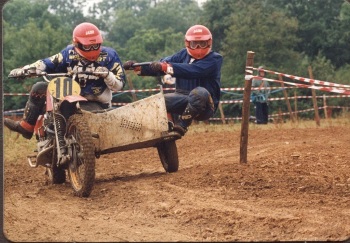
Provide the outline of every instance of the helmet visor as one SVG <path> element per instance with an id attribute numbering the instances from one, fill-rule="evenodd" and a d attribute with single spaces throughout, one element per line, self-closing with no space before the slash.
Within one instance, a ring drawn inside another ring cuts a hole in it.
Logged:
<path id="1" fill-rule="evenodd" d="M 84 50 L 82 51 L 87 51 L 98 50 L 100 48 L 101 44 L 94 44 L 88 45 L 84 45 L 80 43 L 78 45 L 79 49 Z"/>
<path id="2" fill-rule="evenodd" d="M 189 46 L 191 49 L 195 49 L 200 48 L 204 49 L 208 47 L 208 41 L 206 40 L 204 41 L 191 41 L 189 42 Z"/>

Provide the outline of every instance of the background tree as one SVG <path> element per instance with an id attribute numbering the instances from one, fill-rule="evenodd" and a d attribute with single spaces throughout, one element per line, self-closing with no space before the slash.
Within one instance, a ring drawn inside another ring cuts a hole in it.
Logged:
<path id="1" fill-rule="evenodd" d="M 62 1 L 50 0 L 45 0 L 47 1 L 49 5 L 49 9 L 48 10 L 60 18 L 60 24 L 66 25 L 70 30 L 71 26 L 75 26 L 81 23 L 86 21 L 95 23 L 93 22 L 96 22 L 90 18 L 89 19 L 84 16 L 83 10 L 83 6 L 85 6 L 86 2 L 85 0 L 66 0 Z"/>
<path id="2" fill-rule="evenodd" d="M 132 4 L 128 1 L 123 0 L 118 3 L 112 19 L 107 37 L 108 41 L 115 47 L 124 61 L 128 60 L 147 61 L 153 61 L 172 54 L 184 48 L 184 36 L 188 28 L 198 22 L 201 11 L 196 1 L 192 0 L 137 1 Z M 156 87 L 160 77 L 156 78 L 137 77 L 137 76 L 132 79 L 136 86 L 143 88 Z M 109 11 L 112 11 L 113 7 L 109 5 Z M 148 1 L 148 5 L 144 4 Z M 126 88 L 129 88 L 127 84 Z"/>
<path id="3" fill-rule="evenodd" d="M 300 53 L 304 53 L 311 58 L 316 58 L 320 53 L 330 60 L 337 69 L 345 63 L 350 61 L 350 41 L 348 32 L 349 18 L 346 18 L 346 10 L 349 10 L 349 2 L 342 0 L 330 0 L 314 1 L 296 0 L 294 1 L 282 0 L 280 1 L 275 1 L 275 4 L 286 11 L 289 16 L 293 16 L 299 21 L 299 27 L 296 34 L 301 40 L 296 47 L 295 50 Z M 343 18 L 340 17 L 342 13 Z"/>
<path id="4" fill-rule="evenodd" d="M 255 52 L 255 65 L 265 65 L 267 69 L 308 78 L 308 66 L 312 65 L 314 77 L 320 80 L 326 80 L 346 84 L 350 84 L 350 29 L 350 4 L 343 0 L 324 0 L 320 1 L 298 0 L 207 0 L 201 8 L 195 0 L 102 0 L 88 7 L 86 1 L 78 0 L 57 1 L 53 0 L 11 0 L 6 3 L 3 9 L 3 64 L 5 77 L 13 69 L 57 53 L 71 42 L 72 29 L 78 24 L 85 21 L 91 22 L 99 26 L 104 37 L 104 45 L 114 47 L 124 61 L 133 59 L 139 61 L 153 61 L 172 54 L 184 47 L 184 35 L 188 28 L 195 24 L 202 24 L 207 26 L 213 34 L 213 49 L 223 55 L 222 81 L 223 87 L 243 87 L 246 52 L 250 50 Z M 36 80 L 15 81 L 4 78 L 3 85 L 5 92 L 28 92 L 31 86 Z M 156 87 L 160 77 L 139 77 L 127 72 L 137 88 L 149 88 Z M 4 104 L 5 110 L 24 108 L 26 97 L 6 96 Z M 223 107 L 226 114 L 240 115 L 240 105 L 228 105 Z M 128 94 L 115 94 L 113 102 L 129 102 L 132 97 Z M 223 93 L 223 100 L 241 98 L 242 93 Z M 274 101 L 270 110 L 285 109 L 285 105 Z M 300 101 L 299 108 L 313 106 L 310 99 Z M 310 89 L 298 90 L 298 94 L 310 94 Z M 349 104 L 348 98 L 335 103 Z M 275 92 L 272 96 L 277 97 L 282 92 Z M 289 90 L 291 95 L 294 90 Z M 270 77 L 276 79 L 275 75 Z"/>
<path id="5" fill-rule="evenodd" d="M 71 33 L 67 33 L 58 22 L 59 18 L 48 11 L 48 4 L 42 1 L 38 2 L 34 1 L 13 0 L 6 4 L 3 12 L 4 16 L 3 25 L 3 39 L 5 48 L 3 50 L 3 58 L 4 62 L 3 69 L 5 76 L 14 68 L 20 67 L 32 63 L 37 60 L 54 54 L 58 52 L 71 42 Z M 13 79 L 3 82 L 4 86 L 3 90 L 6 92 L 29 92 L 31 87 L 37 80 L 30 79 L 19 81 Z M 25 106 L 26 97 L 14 96 L 12 97 L 5 97 L 4 109 L 17 109 Z"/>

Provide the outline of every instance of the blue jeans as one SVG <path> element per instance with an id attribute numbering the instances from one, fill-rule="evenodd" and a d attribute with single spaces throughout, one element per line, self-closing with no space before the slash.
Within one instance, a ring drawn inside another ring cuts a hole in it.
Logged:
<path id="1" fill-rule="evenodd" d="M 201 121 L 206 120 L 213 116 L 215 110 L 213 101 L 211 96 L 209 92 L 205 88 L 201 87 L 197 87 L 190 92 L 182 90 L 177 90 L 173 93 L 169 93 L 165 94 L 165 100 L 167 112 L 178 115 L 182 115 L 188 105 L 190 106 L 193 112 L 192 117 L 196 120 Z"/>

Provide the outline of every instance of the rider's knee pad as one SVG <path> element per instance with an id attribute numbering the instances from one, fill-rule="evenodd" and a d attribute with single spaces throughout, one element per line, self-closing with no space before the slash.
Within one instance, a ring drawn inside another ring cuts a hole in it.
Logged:
<path id="1" fill-rule="evenodd" d="M 188 102 L 192 111 L 198 113 L 198 114 L 203 112 L 205 111 L 207 107 L 208 101 L 211 97 L 210 94 L 205 88 L 201 87 L 197 87 L 190 92 Z"/>
<path id="2" fill-rule="evenodd" d="M 36 82 L 32 87 L 31 92 L 30 90 L 29 102 L 35 105 L 42 106 L 44 103 L 45 105 L 46 97 L 46 92 L 48 84 L 49 83 L 43 82 Z"/>

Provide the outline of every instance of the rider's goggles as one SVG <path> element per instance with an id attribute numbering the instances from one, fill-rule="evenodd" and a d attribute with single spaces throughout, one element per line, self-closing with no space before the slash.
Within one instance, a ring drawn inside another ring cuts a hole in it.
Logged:
<path id="1" fill-rule="evenodd" d="M 202 48 L 203 49 L 208 47 L 208 41 L 190 41 L 189 43 L 189 47 L 192 49 Z"/>
<path id="2" fill-rule="evenodd" d="M 87 45 L 83 45 L 79 43 L 79 48 L 85 51 L 99 50 L 98 49 L 100 48 L 101 44 L 95 44 Z"/>

